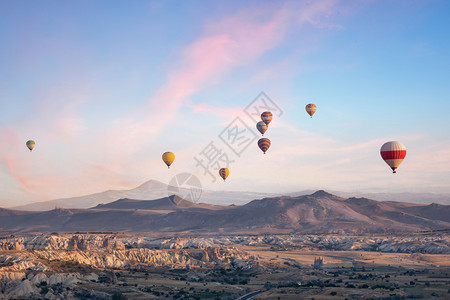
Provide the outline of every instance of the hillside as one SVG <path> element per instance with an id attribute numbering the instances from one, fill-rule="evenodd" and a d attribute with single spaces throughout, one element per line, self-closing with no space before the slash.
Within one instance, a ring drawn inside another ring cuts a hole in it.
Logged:
<path id="1" fill-rule="evenodd" d="M 139 200 L 124 198 L 126 199 L 120 199 L 116 201 L 105 204 L 99 204 L 91 209 L 102 209 L 106 210 L 111 209 L 130 209 L 153 210 L 162 210 L 191 209 L 202 209 L 213 210 L 226 209 L 225 206 L 214 205 L 203 203 L 195 203 L 185 200 L 178 196 L 172 195 L 173 196 L 166 197 L 159 199 L 148 201 L 150 200 Z"/>
<path id="2" fill-rule="evenodd" d="M 262 233 L 290 233 L 294 232 L 307 233 L 344 233 L 418 231 L 444 229 L 450 228 L 449 206 L 432 204 L 428 205 L 376 201 L 365 198 L 342 198 L 323 191 L 319 191 L 310 195 L 291 197 L 287 196 L 266 198 L 252 201 L 242 206 L 217 206 L 206 204 L 196 204 L 174 196 L 153 200 L 121 199 L 111 203 L 94 207 L 90 209 L 58 209 L 41 212 L 28 212 L 1 209 L 0 227 L 3 232 L 104 231 L 150 232 L 219 233 L 233 232 Z"/>
<path id="3" fill-rule="evenodd" d="M 138 199 L 147 200 L 163 198 L 168 196 L 169 185 L 163 183 L 156 180 L 150 180 L 137 187 L 129 190 L 111 190 L 83 196 L 59 199 L 47 201 L 30 203 L 30 204 L 13 207 L 11 209 L 15 210 L 38 211 L 51 210 L 57 208 L 75 208 L 79 209 L 90 208 L 102 204 L 106 204 L 121 199 Z M 274 194 L 250 192 L 230 191 L 213 191 L 203 190 L 200 201 L 216 205 L 244 204 L 251 200 L 276 195 Z M 188 194 L 189 190 L 182 188 L 177 188 L 179 191 L 179 195 Z"/>

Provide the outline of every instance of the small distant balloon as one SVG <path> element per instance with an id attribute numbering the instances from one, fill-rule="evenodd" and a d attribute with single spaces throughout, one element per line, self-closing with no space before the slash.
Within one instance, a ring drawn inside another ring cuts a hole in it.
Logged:
<path id="1" fill-rule="evenodd" d="M 258 145 L 260 149 L 264 152 L 265 155 L 266 153 L 266 152 L 269 148 L 271 144 L 271 141 L 267 138 L 262 138 L 258 140 Z"/>
<path id="2" fill-rule="evenodd" d="M 174 153 L 170 152 L 165 152 L 162 156 L 163 161 L 165 162 L 168 167 L 169 169 L 170 167 L 170 166 L 173 162 L 175 158 L 175 157 Z"/>
<path id="3" fill-rule="evenodd" d="M 268 128 L 268 125 L 262 121 L 259 121 L 256 126 L 259 132 L 263 135 L 264 135 L 264 134 Z"/>
<path id="4" fill-rule="evenodd" d="M 225 180 L 228 176 L 229 175 L 229 171 L 228 168 L 222 168 L 219 170 L 219 174 L 221 178 L 225 181 Z"/>
<path id="5" fill-rule="evenodd" d="M 312 119 L 312 115 L 313 116 L 317 109 L 317 108 L 315 104 L 307 104 L 305 108 L 305 109 L 307 112 L 311 117 Z"/>
<path id="6" fill-rule="evenodd" d="M 396 173 L 396 170 L 406 156 L 406 150 L 405 146 L 401 143 L 397 141 L 391 141 L 384 144 L 383 144 L 380 150 L 380 153 L 383 160 L 390 166 L 393 171 L 393 173 Z"/>
<path id="7" fill-rule="evenodd" d="M 28 140 L 26 143 L 26 145 L 30 151 L 30 152 L 34 149 L 35 145 L 35 141 L 31 140 Z"/>
<path id="8" fill-rule="evenodd" d="M 266 111 L 262 113 L 261 116 L 262 121 L 267 125 L 269 125 L 269 124 L 272 120 L 273 116 L 271 112 L 270 111 Z"/>

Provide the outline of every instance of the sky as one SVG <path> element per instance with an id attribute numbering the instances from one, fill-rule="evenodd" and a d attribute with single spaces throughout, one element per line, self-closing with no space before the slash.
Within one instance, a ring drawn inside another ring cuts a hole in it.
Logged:
<path id="1" fill-rule="evenodd" d="M 191 173 L 198 177 L 205 189 L 231 191 L 254 191 L 275 193 L 317 189 L 363 192 L 419 192 L 450 193 L 450 86 L 448 82 L 450 66 L 450 2 L 445 0 L 409 1 L 143 1 L 0 1 L 0 206 L 6 207 L 47 200 L 84 195 L 112 189 L 131 189 L 152 178 L 167 183 L 178 173 Z M 393 140 L 401 141 L 407 147 L 407 155 L 395 175 L 381 158 L 379 151 L 382 143 Z M 260 135 L 256 129 L 257 113 L 264 111 L 264 102 L 275 115 L 265 135 L 273 143 L 265 156 L 256 145 Z M 161 160 L 162 152 L 173 151 L 177 158 L 169 170 Z M 312 119 L 304 112 L 307 103 L 316 103 L 318 110 Z M 219 178 L 217 167 L 228 167 L 231 173 L 225 182 Z M 30 139 L 37 141 L 31 154 L 24 144 Z"/>

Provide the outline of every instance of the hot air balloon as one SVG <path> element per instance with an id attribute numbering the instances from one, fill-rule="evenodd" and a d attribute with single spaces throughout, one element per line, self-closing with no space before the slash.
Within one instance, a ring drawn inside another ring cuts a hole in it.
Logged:
<path id="1" fill-rule="evenodd" d="M 381 154 L 383 160 L 390 166 L 393 171 L 393 173 L 396 173 L 396 170 L 406 156 L 406 150 L 405 146 L 401 143 L 397 141 L 391 141 L 384 144 L 383 144 L 380 150 L 380 154 Z"/>
<path id="2" fill-rule="evenodd" d="M 173 162 L 175 158 L 175 155 L 171 152 L 165 152 L 162 156 L 163 161 L 165 162 L 168 167 L 169 169 L 170 167 L 170 166 Z"/>
<path id="3" fill-rule="evenodd" d="M 312 119 L 312 117 L 316 111 L 317 109 L 316 105 L 314 104 L 307 104 L 305 108 L 307 112 L 311 117 Z"/>
<path id="4" fill-rule="evenodd" d="M 267 138 L 262 138 L 258 140 L 258 144 L 259 148 L 264 152 L 264 155 L 269 148 L 271 144 L 270 140 Z"/>
<path id="5" fill-rule="evenodd" d="M 273 116 L 271 112 L 270 111 L 266 111 L 261 114 L 261 118 L 263 122 L 267 125 L 269 125 L 269 124 L 272 120 Z"/>
<path id="6" fill-rule="evenodd" d="M 268 125 L 262 121 L 259 121 L 256 126 L 256 127 L 261 134 L 264 135 L 264 134 L 268 128 Z"/>
<path id="7" fill-rule="evenodd" d="M 221 178 L 225 181 L 225 180 L 228 176 L 229 175 L 229 171 L 228 168 L 222 168 L 219 170 L 219 174 Z"/>
<path id="8" fill-rule="evenodd" d="M 28 140 L 26 143 L 26 145 L 30 151 L 30 152 L 34 149 L 35 145 L 35 141 L 31 140 Z"/>

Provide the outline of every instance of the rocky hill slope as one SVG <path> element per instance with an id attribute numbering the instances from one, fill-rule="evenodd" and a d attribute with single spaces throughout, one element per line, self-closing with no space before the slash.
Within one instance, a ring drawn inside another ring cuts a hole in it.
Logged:
<path id="1" fill-rule="evenodd" d="M 14 210 L 37 211 L 51 210 L 57 208 L 75 208 L 80 209 L 93 207 L 100 204 L 106 204 L 119 199 L 140 199 L 147 200 L 168 197 L 168 191 L 172 190 L 169 185 L 155 180 L 150 180 L 135 188 L 127 190 L 110 190 L 98 193 L 76 197 L 59 199 L 34 203 L 13 207 Z M 247 202 L 252 200 L 275 195 L 275 194 L 251 192 L 231 191 L 215 191 L 203 190 L 199 201 L 217 205 L 245 204 Z M 178 191 L 178 195 L 186 195 L 190 193 L 189 189 L 177 187 L 174 189 Z"/>
<path id="2" fill-rule="evenodd" d="M 150 298 L 149 294 L 142 294 L 150 285 L 145 285 L 144 278 L 158 276 L 163 278 L 162 284 L 166 285 L 166 275 L 174 274 L 178 283 L 184 286 L 195 285 L 205 288 L 206 282 L 202 284 L 203 278 L 212 274 L 237 274 L 258 272 L 267 274 L 276 273 L 290 266 L 297 272 L 301 262 L 291 258 L 294 251 L 312 256 L 317 252 L 324 253 L 330 250 L 329 259 L 341 258 L 345 251 L 356 252 L 352 259 L 342 258 L 346 261 L 353 261 L 355 257 L 362 261 L 368 261 L 363 254 L 373 258 L 372 252 L 384 252 L 395 261 L 404 261 L 417 267 L 419 265 L 433 266 L 434 262 L 431 256 L 443 256 L 450 254 L 450 240 L 447 232 L 400 235 L 298 235 L 239 235 L 180 237 L 156 237 L 152 235 L 118 234 L 64 234 L 9 236 L 0 237 L 0 299 L 109 299 L 118 286 L 130 287 L 128 281 L 133 278 L 139 279 L 133 289 L 144 298 Z M 300 269 L 304 270 L 308 267 L 303 264 Z M 182 281 L 177 277 L 184 273 Z M 128 274 L 127 279 L 123 278 L 123 274 Z"/>
<path id="3" fill-rule="evenodd" d="M 393 202 L 383 202 L 362 198 L 342 198 L 323 191 L 319 191 L 310 195 L 294 197 L 277 197 L 255 200 L 241 206 L 217 206 L 205 204 L 196 204 L 174 196 L 149 201 L 124 199 L 105 205 L 100 205 L 90 209 L 58 209 L 42 212 L 28 212 L 1 209 L 0 228 L 1 232 L 9 233 L 20 232 L 42 232 L 63 231 L 67 232 L 84 231 L 156 232 L 213 233 L 247 233 L 290 233 L 294 232 L 311 233 L 351 233 L 437 230 L 450 228 L 450 206 L 434 204 L 424 205 Z"/>

